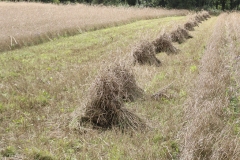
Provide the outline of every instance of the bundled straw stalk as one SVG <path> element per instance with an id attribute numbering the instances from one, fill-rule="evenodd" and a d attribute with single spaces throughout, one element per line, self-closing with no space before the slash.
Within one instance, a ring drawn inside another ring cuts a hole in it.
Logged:
<path id="1" fill-rule="evenodd" d="M 185 23 L 184 25 L 184 29 L 188 30 L 189 31 L 194 31 L 195 29 L 194 30 L 195 25 L 194 22 L 188 21 L 190 22 Z"/>
<path id="2" fill-rule="evenodd" d="M 145 40 L 141 42 L 133 48 L 132 53 L 132 55 L 134 59 L 134 64 L 138 63 L 138 64 L 142 65 L 146 64 L 150 65 L 154 65 L 158 67 L 161 65 L 160 59 L 159 61 L 156 57 L 156 55 L 155 48 L 153 44 Z"/>
<path id="3" fill-rule="evenodd" d="M 141 118 L 127 110 L 124 106 L 124 101 L 130 99 L 128 100 L 133 100 L 142 94 L 142 90 L 137 86 L 134 77 L 130 71 L 124 66 L 116 65 L 117 66 L 112 66 L 105 69 L 96 79 L 90 90 L 90 96 L 86 107 L 86 111 L 84 117 L 84 119 L 89 121 L 95 126 L 103 128 L 107 128 L 118 127 L 124 130 L 127 129 L 138 130 L 142 130 L 147 127 Z"/>
<path id="4" fill-rule="evenodd" d="M 170 36 L 173 42 L 178 42 L 180 44 L 184 42 L 186 38 L 187 39 L 192 38 L 192 37 L 188 32 L 188 31 L 180 27 L 178 27 L 178 28 L 170 33 Z"/>
<path id="5" fill-rule="evenodd" d="M 193 38 L 186 29 L 179 27 L 178 26 L 178 31 L 181 32 L 185 39 Z"/>
<path id="6" fill-rule="evenodd" d="M 173 45 L 171 41 L 171 38 L 168 37 L 171 37 L 165 34 L 162 35 L 158 37 L 160 38 L 158 38 L 151 43 L 154 45 L 156 53 L 162 52 L 166 52 L 167 54 L 178 53 L 178 49 L 175 47 Z"/>

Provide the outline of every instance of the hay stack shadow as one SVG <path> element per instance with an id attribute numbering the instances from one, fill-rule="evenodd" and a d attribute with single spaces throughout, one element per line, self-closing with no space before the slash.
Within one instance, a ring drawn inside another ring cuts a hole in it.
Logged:
<path id="1" fill-rule="evenodd" d="M 175 47 L 174 47 L 171 41 L 171 37 L 169 35 L 165 34 L 161 35 L 151 43 L 153 44 L 155 48 L 155 52 L 157 53 L 161 52 L 165 52 L 169 55 L 170 54 L 176 54 L 180 51 Z"/>
<path id="2" fill-rule="evenodd" d="M 157 59 L 154 45 L 148 41 L 146 40 L 144 40 L 142 41 L 134 47 L 132 51 L 132 55 L 134 60 L 134 66 L 137 63 L 141 65 L 145 65 L 146 64 L 150 65 L 154 65 L 158 67 L 161 66 L 161 61 Z"/>
<path id="3" fill-rule="evenodd" d="M 146 124 L 143 120 L 133 113 L 128 110 L 124 105 L 124 101 L 132 101 L 139 97 L 143 95 L 143 90 L 139 88 L 136 84 L 135 78 L 131 72 L 124 66 L 119 65 L 115 65 L 107 68 L 97 77 L 90 91 L 90 97 L 86 107 L 85 115 L 81 119 L 80 121 L 89 122 L 96 128 L 109 129 L 113 127 L 118 127 L 122 130 L 142 130 L 146 129 Z"/>

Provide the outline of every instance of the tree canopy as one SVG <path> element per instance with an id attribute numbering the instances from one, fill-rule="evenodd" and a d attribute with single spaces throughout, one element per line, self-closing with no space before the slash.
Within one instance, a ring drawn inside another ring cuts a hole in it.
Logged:
<path id="1" fill-rule="evenodd" d="M 152 7 L 165 7 L 169 8 L 186 9 L 208 9 L 229 10 L 239 10 L 240 8 L 240 0 L 24 0 L 27 1 L 35 1 L 49 3 L 82 3 L 93 4 L 114 5 L 125 5 L 134 6 L 139 5 L 137 6 Z M 9 0 L 12 1 L 19 1 L 17 0 Z"/>

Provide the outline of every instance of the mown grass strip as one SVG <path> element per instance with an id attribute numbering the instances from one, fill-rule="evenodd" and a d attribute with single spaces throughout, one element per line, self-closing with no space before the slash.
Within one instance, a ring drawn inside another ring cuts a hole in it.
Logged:
<path id="1" fill-rule="evenodd" d="M 8 146 L 22 146 L 16 151 L 21 154 L 26 154 L 30 159 L 36 157 L 36 149 L 40 153 L 45 153 L 47 147 L 53 149 L 53 152 L 56 157 L 63 157 L 67 158 L 71 154 L 68 150 L 68 143 L 76 143 L 78 135 L 73 134 L 69 135 L 68 126 L 70 122 L 70 113 L 83 104 L 89 85 L 94 78 L 99 68 L 104 62 L 107 63 L 119 56 L 123 56 L 130 53 L 131 45 L 145 34 L 155 35 L 163 28 L 167 26 L 171 27 L 176 22 L 184 21 L 186 17 L 169 17 L 159 19 L 139 21 L 131 24 L 84 33 L 80 35 L 58 39 L 44 44 L 1 53 L 0 56 L 0 82 L 1 92 L 0 96 L 1 100 L 1 136 L 5 139 L 1 144 L 3 147 Z M 71 140 L 63 141 L 58 138 L 68 136 Z M 59 147 L 63 150 L 67 148 L 66 152 L 60 153 Z M 121 50 L 121 52 L 116 52 L 116 50 Z"/>
<path id="2" fill-rule="evenodd" d="M 59 159 L 66 159 L 71 158 L 84 159 L 177 159 L 180 150 L 178 140 L 176 137 L 182 125 L 183 105 L 189 93 L 188 90 L 189 85 L 198 73 L 198 64 L 211 31 L 216 18 L 214 17 L 203 23 L 192 34 L 194 38 L 187 41 L 177 47 L 182 51 L 177 55 L 167 55 L 163 52 L 156 56 L 163 62 L 163 66 L 159 68 L 151 66 L 135 66 L 134 71 L 136 75 L 136 79 L 139 86 L 144 89 L 147 95 L 151 95 L 163 87 L 173 83 L 167 91 L 174 96 L 169 99 L 164 98 L 158 101 L 150 99 L 126 104 L 126 107 L 138 113 L 145 117 L 152 128 L 151 132 L 141 133 L 122 134 L 115 130 L 103 132 L 88 129 L 76 132 L 68 127 L 72 119 L 70 115 L 76 108 L 80 108 L 85 99 L 87 89 L 101 66 L 107 65 L 119 56 L 125 56 L 132 49 L 128 45 L 142 38 L 142 34 L 147 33 L 156 36 L 159 31 L 168 25 L 171 28 L 175 23 L 186 19 L 183 17 L 169 17 L 163 19 L 138 22 L 124 26 L 117 27 L 85 33 L 74 37 L 64 38 L 51 42 L 10 52 L 6 52 L 0 55 L 1 62 L 1 88 L 3 92 L 1 96 L 3 109 L 1 117 L 3 123 L 0 133 L 4 140 L 0 145 L 4 146 L 11 146 L 8 148 L 17 148 L 17 153 L 25 156 L 29 159 L 44 157 Z M 121 51 L 116 52 L 117 48 Z"/>

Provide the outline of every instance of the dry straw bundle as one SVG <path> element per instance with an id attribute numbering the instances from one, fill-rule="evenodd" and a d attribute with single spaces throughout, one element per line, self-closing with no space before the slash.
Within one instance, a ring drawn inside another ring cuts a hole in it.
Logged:
<path id="1" fill-rule="evenodd" d="M 198 26 L 199 28 L 199 25 L 197 24 L 201 23 L 201 20 L 198 18 L 196 13 L 194 14 L 189 17 L 189 19 L 187 23 L 191 23 L 189 24 L 192 25 L 194 27 Z M 185 29 L 186 29 L 186 28 L 185 27 Z"/>
<path id="2" fill-rule="evenodd" d="M 172 45 L 171 39 L 170 36 L 169 36 L 165 34 L 162 35 L 158 37 L 160 38 L 158 38 L 151 43 L 154 45 L 156 53 L 162 52 L 166 52 L 167 54 L 178 53 L 178 49 Z"/>
<path id="3" fill-rule="evenodd" d="M 210 14 L 206 11 L 202 11 L 200 12 L 196 14 L 195 13 L 195 17 L 194 15 L 196 21 L 199 23 L 201 23 L 203 21 L 208 20 L 206 19 L 211 18 Z"/>
<path id="4" fill-rule="evenodd" d="M 124 101 L 134 101 L 138 98 L 143 96 L 143 90 L 137 86 L 136 81 L 134 75 L 126 66 L 123 66 L 119 64 L 112 67 L 112 71 L 115 75 L 121 82 L 122 83 L 122 87 L 121 94 Z"/>
<path id="5" fill-rule="evenodd" d="M 203 11 L 200 13 L 202 17 L 206 20 L 209 18 L 211 18 L 210 14 L 206 11 Z"/>
<path id="6" fill-rule="evenodd" d="M 158 67 L 161 65 L 160 59 L 159 61 L 156 57 L 156 55 L 155 48 L 153 44 L 146 40 L 144 40 L 142 41 L 134 47 L 132 51 L 132 55 L 134 59 L 134 64 L 139 63 L 137 64 L 143 65 L 145 64 L 154 65 Z"/>
<path id="7" fill-rule="evenodd" d="M 178 42 L 180 44 L 184 42 L 185 40 L 185 39 L 181 32 L 179 31 L 181 30 L 176 29 L 178 30 L 175 30 L 170 33 L 171 39 L 173 42 Z"/>
<path id="8" fill-rule="evenodd" d="M 90 97 L 86 107 L 86 111 L 84 117 L 81 118 L 90 122 L 95 126 L 103 128 L 111 128 L 115 126 L 125 130 L 125 129 L 142 130 L 146 128 L 146 124 L 136 115 L 127 110 L 124 106 L 124 100 L 133 100 L 143 94 L 142 90 L 137 86 L 133 74 L 125 66 L 119 65 L 115 65 L 104 69 L 103 71 L 96 79 L 90 90 Z"/>
<path id="9" fill-rule="evenodd" d="M 196 21 L 198 23 L 202 23 L 202 21 L 201 17 L 197 14 L 195 14 L 193 18 L 195 22 Z"/>
<path id="10" fill-rule="evenodd" d="M 193 38 L 186 29 L 180 27 L 179 26 L 177 30 L 180 32 L 181 32 L 185 39 Z"/>
<path id="11" fill-rule="evenodd" d="M 178 42 L 180 44 L 184 42 L 186 38 L 187 39 L 192 38 L 192 37 L 188 32 L 188 31 L 180 27 L 178 27 L 178 28 L 170 33 L 170 36 L 173 42 Z"/>
<path id="12" fill-rule="evenodd" d="M 195 29 L 194 30 L 195 25 L 194 22 L 190 21 L 184 24 L 184 29 L 188 30 L 189 31 L 194 31 Z"/>
<path id="13" fill-rule="evenodd" d="M 195 21 L 196 20 L 200 23 L 206 19 L 203 17 L 202 16 L 199 12 L 195 17 Z"/>
<path id="14" fill-rule="evenodd" d="M 194 27 L 198 26 L 199 27 L 198 23 L 199 22 L 194 19 L 192 19 L 192 23 L 194 26 Z"/>

